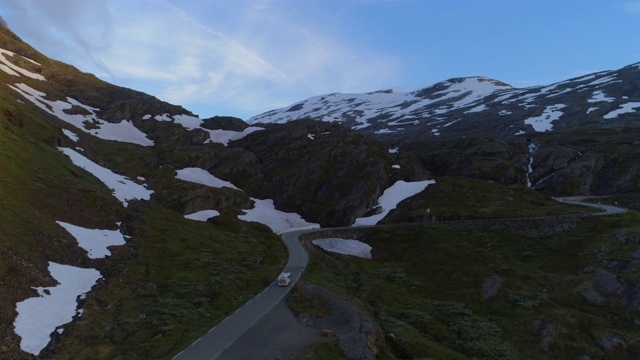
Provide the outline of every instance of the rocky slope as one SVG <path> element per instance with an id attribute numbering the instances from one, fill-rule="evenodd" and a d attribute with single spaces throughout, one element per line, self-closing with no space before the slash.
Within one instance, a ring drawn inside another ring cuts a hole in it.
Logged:
<path id="1" fill-rule="evenodd" d="M 601 195 L 634 192 L 639 188 L 638 169 L 640 116 L 636 111 L 640 106 L 640 64 L 634 64 L 617 70 L 599 72 L 544 86 L 517 89 L 495 80 L 479 77 L 451 79 L 414 92 L 400 93 L 389 90 L 363 94 L 332 94 L 310 98 L 287 107 L 255 116 L 247 122 L 254 124 L 284 123 L 300 118 L 315 119 L 340 124 L 387 141 L 420 158 L 425 167 L 436 176 L 455 176 L 496 181 L 507 184 L 526 184 L 549 195 Z"/>
<path id="2" fill-rule="evenodd" d="M 0 359 L 29 359 L 39 353 L 43 357 L 154 358 L 172 356 L 267 285 L 279 272 L 286 255 L 278 238 L 264 225 L 241 220 L 240 216 L 253 208 L 258 199 L 272 199 L 276 208 L 325 225 L 348 225 L 374 205 L 377 198 L 394 180 L 422 180 L 430 175 L 414 158 L 389 152 L 388 144 L 336 125 L 307 121 L 264 128 L 250 126 L 239 119 L 224 116 L 201 120 L 183 108 L 130 89 L 114 86 L 41 54 L 0 25 L 0 193 L 0 258 Z M 47 331 L 56 334 L 46 347 L 24 345 L 17 331 L 18 305 L 27 299 L 49 296 L 61 280 L 51 272 L 57 268 L 94 270 L 101 274 L 90 295 L 82 300 L 83 315 L 76 313 L 76 321 Z M 119 236 L 125 245 L 112 248 L 109 256 L 94 259 L 60 223 L 70 224 L 90 234 L 99 231 Z M 180 171 L 191 169 L 234 184 L 216 187 L 178 178 Z M 218 214 L 201 223 L 184 217 L 203 211 Z M 104 182 L 104 176 L 117 179 L 111 183 Z"/>

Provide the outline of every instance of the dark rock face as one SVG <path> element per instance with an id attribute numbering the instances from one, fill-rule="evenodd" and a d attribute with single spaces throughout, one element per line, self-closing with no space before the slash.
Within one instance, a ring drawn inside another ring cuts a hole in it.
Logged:
<path id="1" fill-rule="evenodd" d="M 617 296 L 624 306 L 634 311 L 640 311 L 640 286 L 636 284 L 631 284 L 623 279 L 608 271 L 601 269 L 591 267 L 585 270 L 585 271 L 592 276 L 591 283 L 596 286 L 598 290 L 605 294 Z M 597 303 L 598 297 L 588 296 Z"/>
<path id="2" fill-rule="evenodd" d="M 376 353 L 373 346 L 382 340 L 382 332 L 378 323 L 367 313 L 360 309 L 353 301 L 336 295 L 326 289 L 304 281 L 299 283 L 304 292 L 316 298 L 321 298 L 325 300 L 327 305 L 330 309 L 330 315 L 323 317 L 317 317 L 307 314 L 300 314 L 300 320 L 304 323 L 322 330 L 331 330 L 339 341 L 341 347 L 349 358 L 354 359 L 371 360 L 376 359 Z"/>
<path id="3" fill-rule="evenodd" d="M 482 293 L 481 300 L 484 301 L 498 294 L 504 282 L 503 278 L 497 275 L 493 275 L 487 279 L 486 279 L 482 287 Z"/>
<path id="4" fill-rule="evenodd" d="M 215 116 L 211 118 L 203 119 L 202 127 L 212 130 L 224 130 L 235 131 L 240 132 L 246 129 L 249 125 L 245 123 L 242 119 L 237 118 L 228 116 Z"/>
<path id="5" fill-rule="evenodd" d="M 276 207 L 285 211 L 294 211 L 301 214 L 306 220 L 319 223 L 323 226 L 348 226 L 358 217 L 362 216 L 375 205 L 378 197 L 396 180 L 422 180 L 428 178 L 429 174 L 418 161 L 407 155 L 399 156 L 389 153 L 387 145 L 370 137 L 346 129 L 339 125 L 307 120 L 303 120 L 278 126 L 274 126 L 252 134 L 243 139 L 231 143 L 229 148 L 216 159 L 211 170 L 218 176 L 232 182 L 253 196 L 273 199 Z M 400 169 L 394 168 L 394 164 L 401 164 Z"/>

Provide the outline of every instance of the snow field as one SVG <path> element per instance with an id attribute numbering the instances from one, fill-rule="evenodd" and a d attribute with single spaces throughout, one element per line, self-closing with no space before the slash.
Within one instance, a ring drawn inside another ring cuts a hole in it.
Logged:
<path id="1" fill-rule="evenodd" d="M 524 123 L 532 126 L 534 130 L 540 132 L 551 131 L 553 127 L 553 121 L 558 120 L 564 113 L 559 110 L 567 106 L 563 104 L 556 104 L 554 105 L 547 106 L 543 112 L 540 116 L 526 119 Z"/>
<path id="2" fill-rule="evenodd" d="M 401 120 L 419 113 L 421 118 L 425 117 L 424 110 L 430 104 L 452 98 L 461 97 L 445 108 L 434 111 L 432 115 L 475 105 L 479 101 L 498 90 L 512 89 L 510 86 L 501 85 L 483 77 L 470 77 L 458 82 L 443 82 L 436 84 L 447 88 L 433 94 L 435 98 L 431 99 L 416 96 L 421 91 L 407 92 L 386 91 L 361 94 L 341 94 L 337 93 L 320 96 L 315 96 L 286 108 L 268 112 L 251 118 L 246 122 L 251 123 L 261 122 L 282 123 L 305 117 L 318 118 L 320 114 L 325 114 L 323 121 L 330 122 L 344 122 L 343 114 L 348 113 L 353 116 L 358 124 L 352 129 L 364 129 L 372 124 L 368 121 L 382 114 L 393 110 L 394 115 L 392 119 L 387 120 L 390 126 L 394 120 Z M 486 107 L 476 106 L 469 111 L 476 112 L 486 110 Z M 395 130 L 387 129 L 387 133 Z"/>
<path id="3" fill-rule="evenodd" d="M 193 167 L 189 168 L 181 169 L 176 171 L 176 178 L 182 180 L 216 188 L 228 187 L 229 188 L 239 190 L 236 186 L 229 182 L 220 179 L 211 174 L 207 171 L 203 169 Z"/>
<path id="4" fill-rule="evenodd" d="M 206 222 L 209 219 L 220 215 L 219 211 L 213 210 L 203 210 L 197 212 L 185 215 L 183 216 L 187 219 Z"/>
<path id="5" fill-rule="evenodd" d="M 14 57 L 16 54 L 10 51 L 0 48 L 0 70 L 4 71 L 10 75 L 17 76 L 23 75 L 30 78 L 43 81 L 46 81 L 45 77 L 41 75 L 27 70 L 15 65 L 4 56 L 7 55 Z M 37 65 L 41 65 L 36 62 L 27 58 L 21 57 Z"/>
<path id="6" fill-rule="evenodd" d="M 68 148 L 57 148 L 71 158 L 72 162 L 77 166 L 84 169 L 94 175 L 113 191 L 113 195 L 122 202 L 125 207 L 128 205 L 128 200 L 138 199 L 143 200 L 149 200 L 153 190 L 148 190 L 145 185 L 141 185 L 136 183 L 124 176 L 114 173 L 110 170 L 99 165 L 73 150 Z"/>
<path id="7" fill-rule="evenodd" d="M 372 247 L 358 240 L 354 240 L 337 238 L 326 238 L 324 239 L 320 239 L 312 240 L 312 243 L 326 251 L 346 255 L 355 256 L 368 259 L 372 259 L 371 253 Z"/>
<path id="8" fill-rule="evenodd" d="M 50 101 L 45 99 L 46 94 L 32 88 L 25 84 L 20 83 L 10 87 L 44 111 L 72 125 L 85 132 L 102 139 L 136 144 L 144 146 L 153 146 L 154 142 L 147 138 L 145 133 L 139 130 L 129 121 L 123 120 L 119 123 L 112 123 L 99 119 L 95 112 L 99 110 L 83 104 L 74 99 L 67 97 L 67 101 Z M 69 114 L 64 111 L 70 109 L 75 105 L 83 108 L 90 112 L 90 115 L 74 114 Z M 98 127 L 95 129 L 87 129 L 84 125 L 85 120 Z"/>
<path id="9" fill-rule="evenodd" d="M 407 182 L 400 180 L 384 191 L 378 200 L 378 205 L 383 210 L 379 213 L 368 217 L 357 218 L 352 226 L 357 226 L 376 225 L 381 220 L 402 201 L 423 191 L 429 185 L 435 183 L 435 180 L 427 180 L 415 182 Z"/>
<path id="10" fill-rule="evenodd" d="M 112 230 L 90 229 L 59 221 L 56 222 L 73 236 L 77 241 L 79 246 L 87 251 L 89 259 L 103 258 L 112 254 L 107 248 L 110 246 L 124 245 L 126 242 L 123 234 L 121 234 L 119 230 Z"/>
<path id="11" fill-rule="evenodd" d="M 274 233 L 278 234 L 295 229 L 306 228 L 304 229 L 320 228 L 319 224 L 307 222 L 299 214 L 293 213 L 288 213 L 277 210 L 273 204 L 273 200 L 269 199 L 263 200 L 251 198 L 255 204 L 254 208 L 246 210 L 243 210 L 245 214 L 243 215 L 239 215 L 238 218 L 245 221 L 262 223 L 270 228 Z"/>
<path id="12" fill-rule="evenodd" d="M 82 314 L 77 308 L 77 299 L 88 292 L 101 276 L 100 272 L 94 269 L 81 268 L 67 265 L 63 265 L 53 262 L 49 262 L 48 269 L 51 275 L 60 285 L 50 287 L 41 287 L 35 288 L 40 296 L 27 299 L 16 304 L 18 315 L 13 325 L 16 334 L 21 337 L 20 346 L 22 350 L 37 356 L 42 349 L 46 347 L 50 340 L 50 334 L 60 326 L 72 321 L 74 316 Z"/>
<path id="13" fill-rule="evenodd" d="M 620 109 L 615 110 L 603 116 L 604 119 L 612 119 L 617 117 L 622 114 L 627 113 L 631 113 L 636 111 L 635 109 L 640 107 L 640 102 L 631 102 L 620 105 Z"/>
<path id="14" fill-rule="evenodd" d="M 173 116 L 166 114 L 157 115 L 153 118 L 158 121 L 174 122 L 181 125 L 186 129 L 190 131 L 192 130 L 199 129 L 209 133 L 209 139 L 204 142 L 207 143 L 220 143 L 227 147 L 228 142 L 241 139 L 253 132 L 265 129 L 261 127 L 249 127 L 240 132 L 227 130 L 213 130 L 202 127 L 202 120 L 197 117 L 189 115 L 175 115 Z M 152 117 L 149 113 L 143 117 L 144 120 L 148 120 Z"/>

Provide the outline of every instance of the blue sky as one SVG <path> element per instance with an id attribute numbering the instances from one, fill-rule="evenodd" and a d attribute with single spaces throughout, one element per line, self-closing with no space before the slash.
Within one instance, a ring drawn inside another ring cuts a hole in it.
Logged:
<path id="1" fill-rule="evenodd" d="M 517 87 L 547 84 L 596 71 L 616 69 L 640 61 L 640 1 L 589 0 L 2 0 L 0 14 L 14 32 L 47 56 L 66 62 L 112 83 L 142 91 L 186 108 L 203 118 L 218 115 L 236 116 L 244 119 L 312 96 L 334 92 L 365 92 L 391 88 L 403 91 L 416 90 L 453 77 L 481 75 L 496 79 Z"/>

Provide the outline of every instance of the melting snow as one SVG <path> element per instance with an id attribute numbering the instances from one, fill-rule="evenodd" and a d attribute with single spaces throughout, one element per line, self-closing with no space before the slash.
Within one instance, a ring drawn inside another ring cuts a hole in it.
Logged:
<path id="1" fill-rule="evenodd" d="M 366 217 L 357 218 L 352 226 L 375 225 L 381 220 L 402 201 L 421 192 L 429 185 L 435 183 L 435 180 L 427 180 L 415 182 L 407 182 L 400 180 L 384 191 L 378 200 L 378 204 L 382 209 L 381 213 Z"/>
<path id="2" fill-rule="evenodd" d="M 105 140 L 111 140 L 137 144 L 145 146 L 153 146 L 154 142 L 147 138 L 145 134 L 139 130 L 129 121 L 123 120 L 119 123 L 112 123 L 99 119 L 95 113 L 98 109 L 87 106 L 71 98 L 67 98 L 67 102 L 63 101 L 50 101 L 43 98 L 47 95 L 24 84 L 17 84 L 14 86 L 8 85 L 41 109 L 74 126 L 86 132 Z M 64 111 L 71 109 L 74 105 L 81 107 L 88 111 L 90 115 L 74 114 L 69 114 Z M 88 129 L 84 126 L 86 121 L 97 128 Z"/>
<path id="3" fill-rule="evenodd" d="M 227 187 L 233 189 L 240 190 L 231 183 L 220 179 L 214 176 L 204 169 L 198 168 L 192 167 L 194 168 L 187 168 L 176 171 L 177 175 L 176 176 L 178 179 L 195 183 L 211 187 L 218 188 Z"/>
<path id="4" fill-rule="evenodd" d="M 0 49 L 0 69 L 6 72 L 11 75 L 15 76 L 19 76 L 21 74 L 30 78 L 38 80 L 46 80 L 44 76 L 27 70 L 15 65 L 6 58 L 5 53 L 13 57 L 15 53 L 4 49 Z M 22 57 L 23 58 L 37 65 L 40 65 L 32 60 Z"/>
<path id="5" fill-rule="evenodd" d="M 109 246 L 123 245 L 126 243 L 124 237 L 119 230 L 112 230 L 90 229 L 59 221 L 56 222 L 68 231 L 77 241 L 80 247 L 84 249 L 88 252 L 88 257 L 92 259 L 103 258 L 112 254 L 108 249 Z"/>
<path id="6" fill-rule="evenodd" d="M 213 217 L 219 216 L 220 214 L 218 211 L 214 210 L 203 210 L 197 212 L 185 215 L 184 216 L 185 218 L 198 221 L 205 221 L 205 222 L 209 219 Z"/>
<path id="7" fill-rule="evenodd" d="M 209 133 L 209 139 L 204 142 L 207 143 L 220 143 L 227 147 L 229 141 L 238 140 L 256 131 L 263 130 L 265 129 L 261 127 L 249 127 L 240 132 L 228 130 L 213 130 L 202 127 L 202 120 L 196 116 L 186 115 L 176 115 L 172 116 L 166 113 L 161 115 L 156 115 L 154 118 L 158 121 L 163 121 L 174 122 L 179 124 L 189 131 L 199 129 Z"/>
<path id="8" fill-rule="evenodd" d="M 368 259 L 372 259 L 371 253 L 372 247 L 358 240 L 354 240 L 337 238 L 326 238 L 324 239 L 318 239 L 311 241 L 314 245 L 319 247 L 326 251 L 346 255 L 350 255 Z"/>
<path id="9" fill-rule="evenodd" d="M 347 118 L 353 119 L 357 124 L 352 129 L 362 129 L 373 125 L 370 121 L 388 113 L 393 113 L 392 117 L 383 120 L 390 123 L 395 121 L 418 118 L 423 119 L 429 116 L 428 112 L 443 113 L 461 108 L 474 106 L 485 97 L 499 90 L 510 89 L 508 85 L 503 85 L 482 77 L 470 77 L 458 82 L 443 82 L 436 85 L 446 88 L 434 93 L 429 98 L 419 95 L 422 90 L 411 92 L 400 92 L 388 91 L 363 94 L 332 94 L 313 97 L 289 107 L 268 112 L 248 119 L 249 123 L 265 122 L 276 123 L 283 123 L 305 117 L 316 118 L 323 116 L 322 120 L 326 122 L 342 122 Z M 435 110 L 427 110 L 428 105 L 451 98 L 456 98 L 455 102 L 446 107 Z M 471 111 L 479 111 L 484 110 L 482 106 L 477 106 Z M 383 133 L 384 129 L 377 132 Z"/>
<path id="10" fill-rule="evenodd" d="M 79 141 L 79 136 L 73 132 L 69 130 L 65 129 L 62 129 L 63 133 L 69 138 L 73 141 L 75 142 Z"/>
<path id="11" fill-rule="evenodd" d="M 545 107 L 546 108 L 541 115 L 537 117 L 533 117 L 525 120 L 524 123 L 533 126 L 534 130 L 539 132 L 550 131 L 553 127 L 552 122 L 559 119 L 564 113 L 558 110 L 567 106 L 563 104 L 556 104 Z"/>
<path id="12" fill-rule="evenodd" d="M 635 108 L 640 108 L 640 102 L 630 102 L 620 105 L 621 108 L 613 111 L 605 115 L 604 116 L 603 118 L 607 119 L 611 119 L 615 118 L 619 115 L 626 113 L 636 112 Z"/>
<path id="13" fill-rule="evenodd" d="M 606 97 L 604 91 L 600 90 L 598 91 L 594 91 L 593 93 L 593 97 L 587 100 L 587 102 L 591 103 L 600 102 L 613 102 L 616 98 Z"/>
<path id="14" fill-rule="evenodd" d="M 50 335 L 58 327 L 72 321 L 74 316 L 82 313 L 77 308 L 77 299 L 89 291 L 101 276 L 100 272 L 94 269 L 76 267 L 67 265 L 63 265 L 53 262 L 49 262 L 49 273 L 60 284 L 52 287 L 41 287 L 35 288 L 38 292 L 39 296 L 17 303 L 16 308 L 18 315 L 14 323 L 15 333 L 21 337 L 20 346 L 22 350 L 37 356 L 40 352 L 50 342 Z"/>
<path id="15" fill-rule="evenodd" d="M 125 207 L 128 205 L 127 201 L 132 199 L 149 200 L 153 190 L 147 190 L 145 185 L 139 185 L 126 177 L 115 173 L 97 164 L 71 149 L 67 148 L 60 148 L 58 149 L 71 158 L 72 162 L 77 166 L 82 168 L 91 173 L 104 183 L 108 187 L 113 190 L 113 195 L 122 202 Z"/>
<path id="16" fill-rule="evenodd" d="M 273 200 L 269 199 L 263 200 L 251 198 L 255 204 L 254 209 L 242 210 L 246 213 L 243 215 L 239 215 L 238 218 L 245 221 L 259 222 L 269 227 L 274 233 L 278 234 L 295 229 L 305 229 L 320 228 L 319 224 L 306 222 L 300 215 L 293 213 L 285 213 L 274 208 Z"/>

